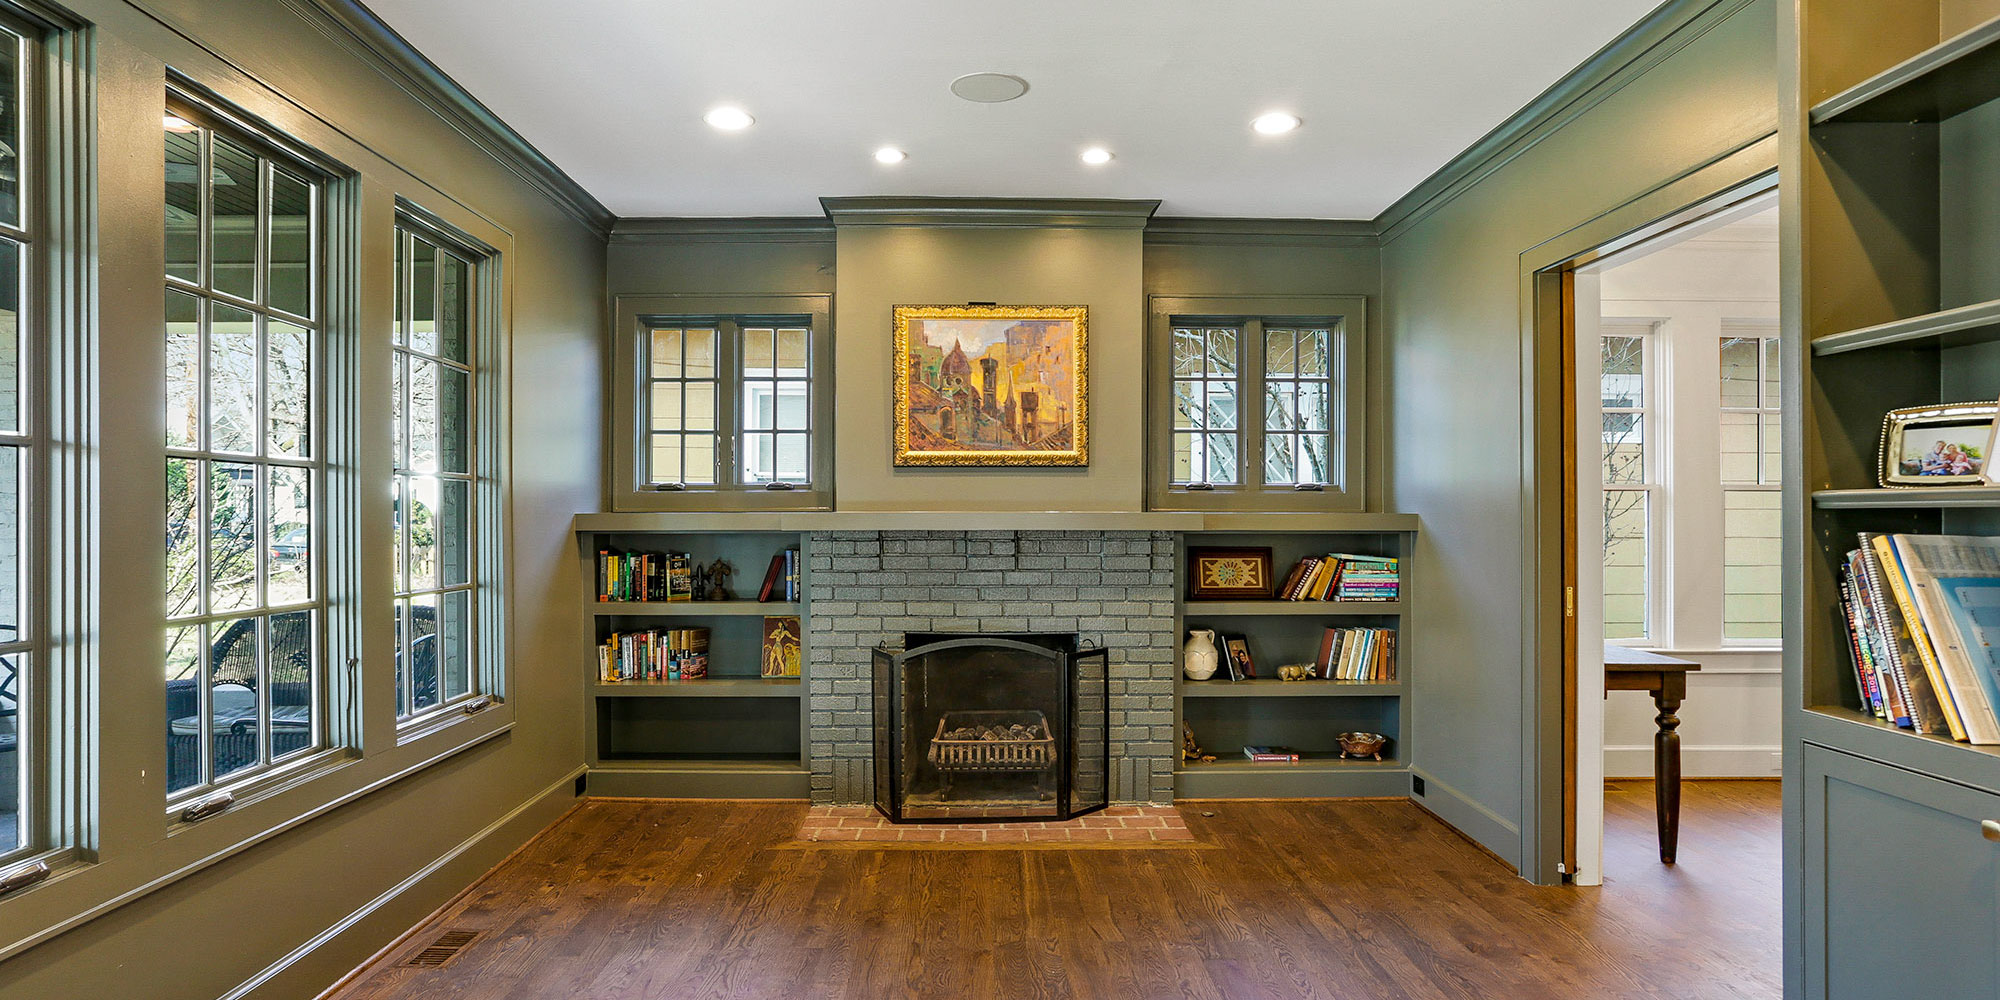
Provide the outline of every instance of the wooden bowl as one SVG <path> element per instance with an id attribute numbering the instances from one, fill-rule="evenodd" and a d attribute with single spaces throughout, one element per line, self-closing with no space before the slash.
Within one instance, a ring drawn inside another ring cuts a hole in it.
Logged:
<path id="1" fill-rule="evenodd" d="M 1378 761 L 1382 760 L 1381 751 L 1388 741 L 1386 737 L 1380 734 L 1360 732 L 1345 732 L 1337 735 L 1336 739 L 1342 751 L 1341 758 L 1345 759 L 1351 756 L 1357 758 L 1366 757 Z"/>

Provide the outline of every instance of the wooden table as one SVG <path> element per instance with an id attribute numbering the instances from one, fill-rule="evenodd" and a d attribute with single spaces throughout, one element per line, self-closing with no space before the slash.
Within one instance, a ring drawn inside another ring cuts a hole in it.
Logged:
<path id="1" fill-rule="evenodd" d="M 1607 644 L 1605 648 L 1605 694 L 1615 690 L 1650 691 L 1658 710 L 1655 743 L 1655 797 L 1661 861 L 1667 864 L 1675 863 L 1679 822 L 1681 764 L 1678 710 L 1686 694 L 1686 674 L 1702 669 L 1697 663 L 1642 650 Z"/>

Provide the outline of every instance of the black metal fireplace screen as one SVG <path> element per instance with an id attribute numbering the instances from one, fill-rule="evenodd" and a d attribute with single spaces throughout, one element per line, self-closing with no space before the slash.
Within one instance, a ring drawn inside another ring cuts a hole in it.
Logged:
<path id="1" fill-rule="evenodd" d="M 876 806 L 894 822 L 974 821 L 1008 819 L 1065 819 L 1106 806 L 1109 794 L 1108 650 L 1079 648 L 1075 634 L 983 635 L 907 634 L 903 648 L 877 647 L 873 652 L 873 709 Z"/>

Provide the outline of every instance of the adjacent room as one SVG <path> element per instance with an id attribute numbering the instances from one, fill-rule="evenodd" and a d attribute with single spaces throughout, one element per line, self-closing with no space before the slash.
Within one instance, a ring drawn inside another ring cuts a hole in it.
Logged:
<path id="1" fill-rule="evenodd" d="M 754 998 L 1854 998 L 2000 995 L 2000 473 L 1985 461 L 2000 441 L 2000 0 L 1603 0 L 1021 4 L 452 0 L 0 0 L 0 996 L 10 1000 L 467 1000 Z"/>

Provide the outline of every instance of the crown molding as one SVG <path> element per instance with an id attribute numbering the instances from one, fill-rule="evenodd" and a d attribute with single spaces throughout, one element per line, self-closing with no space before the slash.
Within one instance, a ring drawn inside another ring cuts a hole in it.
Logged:
<path id="1" fill-rule="evenodd" d="M 608 241 L 615 245 L 719 243 L 832 244 L 835 236 L 834 224 L 826 218 L 806 217 L 656 217 L 652 218 L 617 218 L 612 226 Z"/>
<path id="2" fill-rule="evenodd" d="M 1174 217 L 1153 218 L 1146 228 L 1144 240 L 1148 246 L 1257 246 L 1347 248 L 1371 248 L 1379 246 L 1378 234 L 1372 222 L 1364 220 Z"/>
<path id="3" fill-rule="evenodd" d="M 552 200 L 562 210 L 603 238 L 611 232 L 614 216 L 609 209 L 358 0 L 284 0 L 292 8 L 375 69 L 455 129 Z"/>
<path id="4" fill-rule="evenodd" d="M 1406 193 L 1373 221 L 1385 244 L 1544 140 L 1756 0 L 1668 0 L 1627 31 L 1605 46 L 1519 111 Z"/>
<path id="5" fill-rule="evenodd" d="M 823 210 L 835 226 L 890 226 L 1008 228 L 1091 228 L 1144 229 L 1161 202 L 1156 199 L 1134 200 L 868 196 L 864 197 L 821 197 Z"/>

